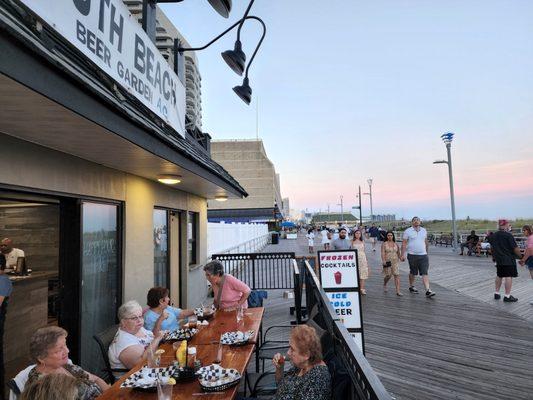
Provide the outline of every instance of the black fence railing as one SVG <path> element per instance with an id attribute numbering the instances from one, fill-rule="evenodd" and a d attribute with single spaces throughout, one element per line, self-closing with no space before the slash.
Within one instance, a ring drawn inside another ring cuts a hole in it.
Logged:
<path id="1" fill-rule="evenodd" d="M 333 350 L 336 356 L 340 358 L 351 380 L 350 393 L 346 400 L 391 400 L 392 398 L 383 385 L 363 354 L 339 319 L 331 305 L 329 299 L 323 290 L 313 268 L 305 259 L 298 265 L 294 264 L 293 269 L 295 285 L 294 290 L 296 320 L 301 324 L 303 292 L 305 290 L 306 310 L 312 310 L 316 307 L 317 311 L 324 329 L 331 335 Z"/>
<path id="2" fill-rule="evenodd" d="M 217 259 L 223 264 L 225 273 L 231 274 L 245 283 L 253 290 L 290 289 L 294 288 L 293 264 L 292 263 L 295 258 L 295 254 L 291 252 L 282 252 L 280 253 L 245 253 L 223 254 L 216 254 L 212 255 L 212 259 Z"/>

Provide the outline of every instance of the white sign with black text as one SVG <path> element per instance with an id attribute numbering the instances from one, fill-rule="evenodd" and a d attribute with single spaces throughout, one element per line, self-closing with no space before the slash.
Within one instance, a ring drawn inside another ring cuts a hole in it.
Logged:
<path id="1" fill-rule="evenodd" d="M 354 328 L 362 328 L 360 313 L 359 294 L 358 292 L 350 291 L 345 292 L 328 292 L 326 293 L 336 314 L 347 329 Z"/>
<path id="2" fill-rule="evenodd" d="M 152 41 L 148 37 L 137 21 L 136 16 L 132 16 L 122 0 L 20 0 L 56 31 L 78 49 L 104 72 L 180 134 L 185 136 L 185 88 L 183 84 Z"/>
<path id="3" fill-rule="evenodd" d="M 356 288 L 359 286 L 358 279 L 356 259 L 356 252 L 352 250 L 348 251 L 341 251 L 337 252 L 331 251 L 323 252 L 319 252 L 320 272 L 322 288 L 327 289 Z"/>

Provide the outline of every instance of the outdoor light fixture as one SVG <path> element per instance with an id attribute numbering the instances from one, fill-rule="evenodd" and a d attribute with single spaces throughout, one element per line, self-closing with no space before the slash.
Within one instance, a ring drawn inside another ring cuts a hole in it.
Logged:
<path id="1" fill-rule="evenodd" d="M 453 236 L 452 241 L 452 247 L 455 252 L 457 249 L 457 227 L 456 220 L 454 188 L 452 167 L 451 148 L 451 144 L 455 133 L 448 132 L 441 135 L 441 139 L 442 139 L 446 146 L 447 152 L 447 160 L 438 160 L 433 162 L 433 164 L 447 164 L 449 177 L 450 195 L 452 218 L 452 232 Z"/>
<path id="2" fill-rule="evenodd" d="M 245 77 L 241 86 L 235 86 L 233 90 L 246 104 L 250 104 L 252 91 L 251 87 L 249 86 L 248 71 L 263 41 L 266 34 L 266 26 L 262 20 L 255 16 L 250 16 L 246 15 L 205 45 L 197 48 L 185 48 L 181 47 L 179 39 L 175 39 L 174 44 L 174 53 L 175 69 L 179 59 L 178 54 L 188 51 L 199 51 L 205 49 L 225 35 L 238 25 L 242 25 L 243 21 L 249 19 L 253 19 L 259 21 L 263 28 L 263 33 L 258 43 L 246 68 Z M 241 48 L 240 40 L 238 39 L 235 45 L 235 50 L 222 53 L 222 56 L 233 70 L 241 75 L 246 58 Z M 246 13 L 247 13 L 253 1 L 252 0 Z M 237 53 L 242 52 L 242 56 Z"/>
<path id="3" fill-rule="evenodd" d="M 231 69 L 240 76 L 242 76 L 246 62 L 246 56 L 242 49 L 242 45 L 240 39 L 240 34 L 244 21 L 247 17 L 252 6 L 255 0 L 251 0 L 242 18 L 241 18 L 237 33 L 237 38 L 234 46 L 234 50 L 228 50 L 220 54 Z"/>
<path id="4" fill-rule="evenodd" d="M 228 196 L 224 195 L 217 195 L 219 196 L 215 196 L 215 200 L 220 202 L 224 202 L 228 200 Z"/>
<path id="5" fill-rule="evenodd" d="M 168 185 L 172 185 L 177 184 L 181 182 L 181 177 L 180 175 L 162 174 L 157 176 L 157 180 L 161 183 Z"/>
<path id="6" fill-rule="evenodd" d="M 245 66 L 246 60 L 246 56 L 242 49 L 242 45 L 240 40 L 236 40 L 234 47 L 234 50 L 228 50 L 221 53 L 221 55 L 224 60 L 233 71 L 239 75 L 242 76 Z"/>
<path id="7" fill-rule="evenodd" d="M 155 43 L 156 33 L 156 9 L 157 3 L 176 3 L 184 1 L 182 0 L 142 0 L 142 27 L 152 41 Z M 232 0 L 208 0 L 211 6 L 223 17 L 228 18 L 232 5 Z"/>

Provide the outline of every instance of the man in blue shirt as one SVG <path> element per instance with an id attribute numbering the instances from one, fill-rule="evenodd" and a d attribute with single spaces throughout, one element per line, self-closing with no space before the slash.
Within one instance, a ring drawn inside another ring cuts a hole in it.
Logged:
<path id="1" fill-rule="evenodd" d="M 4 325 L 5 319 L 8 303 L 9 297 L 12 292 L 12 284 L 8 277 L 4 274 L 4 270 L 6 265 L 5 258 L 0 259 L 0 388 L 2 389 L 0 392 L 0 399 L 4 398 L 3 394 L 4 386 L 4 366 L 3 347 Z"/>
<path id="2" fill-rule="evenodd" d="M 370 240 L 372 244 L 372 251 L 376 251 L 375 249 L 377 240 L 379 233 L 379 229 L 374 225 L 376 224 L 372 224 L 371 229 L 370 227 L 369 232 Z"/>

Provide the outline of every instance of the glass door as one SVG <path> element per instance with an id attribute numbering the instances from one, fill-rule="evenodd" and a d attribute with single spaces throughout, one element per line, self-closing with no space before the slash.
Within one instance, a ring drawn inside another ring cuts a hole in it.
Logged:
<path id="1" fill-rule="evenodd" d="M 81 263 L 81 322 L 80 326 L 81 342 L 80 352 L 82 366 L 87 370 L 97 373 L 102 367 L 99 349 L 92 336 L 115 324 L 120 292 L 119 257 L 120 253 L 119 238 L 119 205 L 82 201 L 82 230 L 81 247 L 82 252 Z"/>

